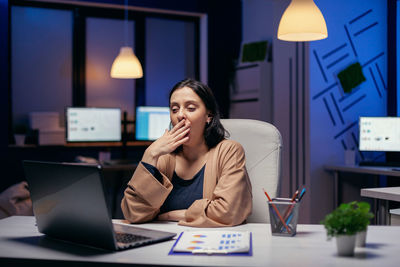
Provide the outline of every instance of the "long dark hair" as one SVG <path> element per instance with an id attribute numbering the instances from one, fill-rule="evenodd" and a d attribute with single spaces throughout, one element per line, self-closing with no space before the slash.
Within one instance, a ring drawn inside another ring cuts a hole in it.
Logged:
<path id="1" fill-rule="evenodd" d="M 210 88 L 206 85 L 198 81 L 188 78 L 186 78 L 175 85 L 171 90 L 169 96 L 169 101 L 171 100 L 171 96 L 175 91 L 184 87 L 189 87 L 198 95 L 205 105 L 207 111 L 211 117 L 211 121 L 206 126 L 204 132 L 204 136 L 206 144 L 209 149 L 213 148 L 227 136 L 229 135 L 222 125 L 220 121 L 220 115 L 217 103 L 213 93 Z"/>

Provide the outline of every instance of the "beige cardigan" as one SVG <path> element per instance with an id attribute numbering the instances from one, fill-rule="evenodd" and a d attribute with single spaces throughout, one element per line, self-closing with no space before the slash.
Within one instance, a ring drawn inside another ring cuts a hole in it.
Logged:
<path id="1" fill-rule="evenodd" d="M 242 146 L 237 142 L 230 140 L 224 140 L 209 151 L 207 158 L 204 176 L 203 193 L 203 199 L 197 200 L 188 208 L 185 214 L 185 220 L 178 221 L 180 225 L 199 227 L 216 227 L 237 225 L 243 223 L 251 213 L 252 209 L 252 194 L 250 181 L 245 166 L 245 155 Z M 171 191 L 173 187 L 171 181 L 175 167 L 175 154 L 167 154 L 159 158 L 157 167 L 163 177 L 163 184 L 159 183 L 157 179 L 141 164 L 139 164 L 125 191 L 121 206 L 124 215 L 127 220 L 133 223 L 140 223 L 153 220 L 159 213 L 160 208 Z"/>

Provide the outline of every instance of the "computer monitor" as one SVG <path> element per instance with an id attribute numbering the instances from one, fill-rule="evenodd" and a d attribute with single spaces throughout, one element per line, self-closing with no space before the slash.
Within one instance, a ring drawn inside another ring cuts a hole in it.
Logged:
<path id="1" fill-rule="evenodd" d="M 168 129 L 170 122 L 170 118 L 169 107 L 157 107 L 143 106 L 139 106 L 136 110 L 136 119 L 135 136 L 136 140 L 155 140 L 162 136 L 167 128 Z"/>
<path id="2" fill-rule="evenodd" d="M 400 152 L 400 117 L 360 117 L 359 122 L 359 151 L 395 152 Z"/>
<path id="3" fill-rule="evenodd" d="M 121 141 L 121 112 L 120 108 L 99 108 L 77 107 L 66 107 L 66 138 L 67 142 L 116 142 Z"/>

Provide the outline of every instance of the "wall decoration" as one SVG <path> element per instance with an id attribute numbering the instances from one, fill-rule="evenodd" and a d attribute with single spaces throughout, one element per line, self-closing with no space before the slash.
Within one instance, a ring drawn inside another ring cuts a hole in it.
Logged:
<path id="1" fill-rule="evenodd" d="M 359 62 L 352 64 L 337 74 L 337 77 L 342 88 L 345 93 L 351 93 L 354 88 L 358 86 L 363 82 L 366 80 L 364 75 L 363 74 L 361 66 Z"/>

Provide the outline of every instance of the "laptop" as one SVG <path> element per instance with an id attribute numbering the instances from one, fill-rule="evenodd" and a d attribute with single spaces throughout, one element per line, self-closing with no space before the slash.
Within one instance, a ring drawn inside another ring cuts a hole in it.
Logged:
<path id="1" fill-rule="evenodd" d="M 43 233 L 50 237 L 94 247 L 110 250 L 120 250 L 172 239 L 177 234 L 155 230 L 151 230 L 132 226 L 113 223 L 107 207 L 102 175 L 102 165 L 85 165 L 73 163 L 62 163 L 31 161 L 24 161 L 23 165 L 31 196 L 34 214 L 39 232 Z"/>

